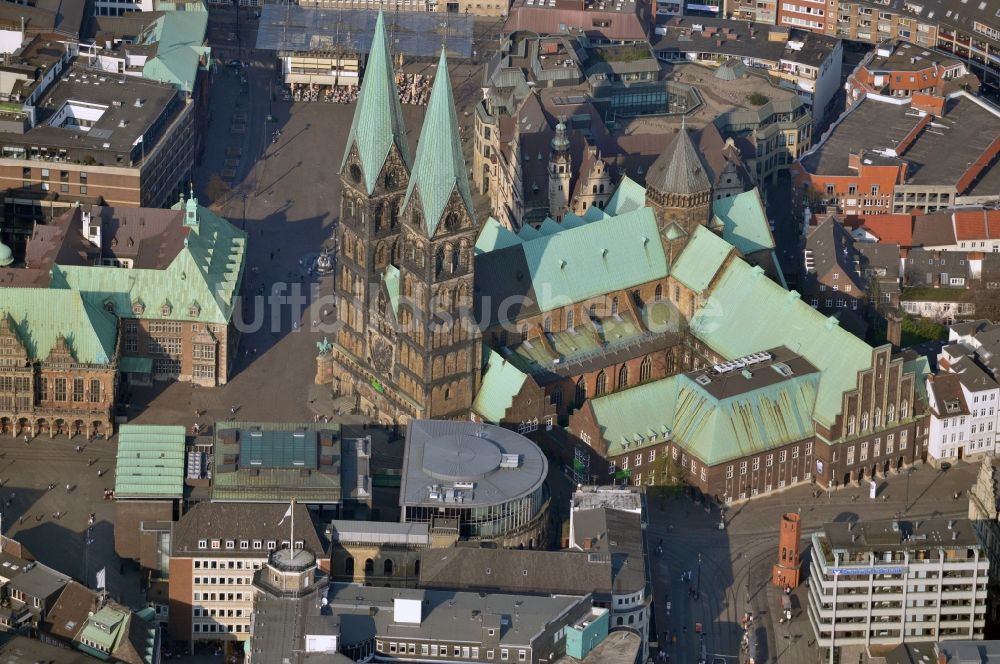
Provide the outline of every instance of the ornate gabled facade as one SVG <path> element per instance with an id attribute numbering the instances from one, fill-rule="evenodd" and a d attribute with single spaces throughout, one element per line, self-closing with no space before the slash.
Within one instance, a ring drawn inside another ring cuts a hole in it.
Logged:
<path id="1" fill-rule="evenodd" d="M 36 289 L 6 288 L 0 303 L 0 431 L 6 434 L 32 437 L 40 435 L 109 435 L 112 427 L 112 411 L 117 389 L 118 345 L 117 322 L 112 314 L 85 301 L 80 293 L 71 291 L 40 291 Z M 46 300 L 43 306 L 39 305 L 39 295 Z M 50 307 L 54 315 L 47 315 Z"/>
<path id="2" fill-rule="evenodd" d="M 383 421 L 398 421 L 416 417 L 462 417 L 468 414 L 478 381 L 479 334 L 471 315 L 473 248 L 478 233 L 445 56 L 442 52 L 415 158 L 411 166 L 383 23 L 380 15 L 341 174 L 344 197 L 339 235 L 340 263 L 336 289 L 342 326 L 334 350 L 334 389 L 343 394 L 354 393 L 362 411 Z"/>

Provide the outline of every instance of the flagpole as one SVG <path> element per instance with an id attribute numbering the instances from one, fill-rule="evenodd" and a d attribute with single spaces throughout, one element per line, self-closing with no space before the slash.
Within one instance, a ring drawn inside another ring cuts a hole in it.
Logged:
<path id="1" fill-rule="evenodd" d="M 290 541 L 291 555 L 293 559 L 295 554 L 294 545 L 294 516 L 295 498 L 293 497 L 291 501 L 291 507 L 290 505 L 291 515 L 291 524 Z"/>

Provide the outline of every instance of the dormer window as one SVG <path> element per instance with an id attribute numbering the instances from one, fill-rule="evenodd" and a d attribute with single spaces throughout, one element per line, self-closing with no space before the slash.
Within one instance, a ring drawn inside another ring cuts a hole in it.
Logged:
<path id="1" fill-rule="evenodd" d="M 104 307 L 106 311 L 112 314 L 116 313 L 115 305 L 112 299 L 108 299 L 104 301 Z"/>
<path id="2" fill-rule="evenodd" d="M 172 307 L 169 302 L 164 302 L 161 306 L 160 312 L 163 317 L 166 317 L 170 315 L 172 311 Z"/>
<path id="3" fill-rule="evenodd" d="M 196 302 L 192 302 L 188 309 L 188 316 L 196 318 L 200 315 L 200 307 Z"/>
<path id="4" fill-rule="evenodd" d="M 138 315 L 142 315 L 144 311 L 145 307 L 144 303 L 140 300 L 135 300 L 132 304 L 132 310 L 133 314 Z"/>

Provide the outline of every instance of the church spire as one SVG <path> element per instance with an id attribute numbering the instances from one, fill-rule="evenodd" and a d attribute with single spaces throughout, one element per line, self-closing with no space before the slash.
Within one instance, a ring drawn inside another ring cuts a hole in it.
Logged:
<path id="1" fill-rule="evenodd" d="M 646 180 L 647 185 L 664 194 L 678 194 L 687 195 L 705 192 L 712 188 L 703 162 L 686 129 L 683 125 L 674 140 L 657 159 L 651 167 Z"/>
<path id="2" fill-rule="evenodd" d="M 449 203 L 456 189 L 470 219 L 474 219 L 472 199 L 466 166 L 464 161 L 445 50 L 442 49 L 418 144 L 411 177 L 402 208 L 406 209 L 416 192 L 416 199 L 413 203 L 422 215 L 424 228 L 428 237 L 433 237 Z"/>
<path id="3" fill-rule="evenodd" d="M 373 193 L 377 179 L 394 143 L 407 168 L 411 164 L 400 102 L 394 76 L 383 14 L 380 9 L 377 19 L 363 79 L 341 166 L 341 172 L 346 167 L 351 150 L 357 148 L 367 194 Z"/>

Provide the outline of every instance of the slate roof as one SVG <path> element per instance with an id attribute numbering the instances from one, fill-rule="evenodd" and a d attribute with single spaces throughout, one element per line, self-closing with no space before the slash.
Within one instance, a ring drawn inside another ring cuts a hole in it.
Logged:
<path id="1" fill-rule="evenodd" d="M 59 664 L 98 664 L 101 660 L 84 653 L 45 643 L 41 641 L 24 636 L 17 636 L 10 634 L 0 638 L 0 660 L 6 664 L 38 664 L 38 662 L 59 662 Z"/>
<path id="2" fill-rule="evenodd" d="M 266 554 L 266 550 L 242 550 L 238 547 L 228 551 L 224 546 L 219 549 L 198 549 L 198 542 L 202 539 L 238 540 L 287 541 L 290 535 L 290 520 L 286 519 L 281 523 L 289 505 L 281 503 L 268 504 L 250 503 L 221 503 L 203 502 L 195 505 L 172 525 L 172 557 L 261 557 Z M 304 504 L 298 502 L 295 507 L 295 539 L 303 541 L 305 550 L 316 552 L 324 550 L 308 510 Z"/>
<path id="3" fill-rule="evenodd" d="M 467 168 L 464 160 L 446 54 L 442 48 L 419 140 L 411 177 L 403 204 L 404 209 L 415 192 L 422 212 L 427 236 L 433 237 L 442 218 L 444 210 L 456 192 L 471 219 L 475 219 Z"/>
<path id="4" fill-rule="evenodd" d="M 64 589 L 43 620 L 42 628 L 45 632 L 71 643 L 85 626 L 88 612 L 95 610 L 95 594 L 80 583 L 70 582 Z"/>
<path id="5" fill-rule="evenodd" d="M 933 247 L 954 245 L 956 241 L 954 228 L 951 222 L 951 214 L 947 212 L 939 212 L 935 214 L 915 216 L 913 223 L 912 246 L 916 247 L 927 246 Z"/>
<path id="6" fill-rule="evenodd" d="M 610 566 L 612 592 L 617 595 L 635 593 L 645 588 L 647 579 L 645 549 L 643 543 L 643 532 L 642 514 L 603 507 L 589 509 L 576 509 L 571 512 L 571 530 L 574 544 L 579 547 L 584 540 L 590 541 L 589 555 L 596 557 L 605 556 Z"/>
<path id="7" fill-rule="evenodd" d="M 116 471 L 115 493 L 117 498 L 159 497 L 183 498 L 185 469 L 185 430 L 183 426 L 146 425 L 134 425 L 126 424 L 120 426 Z"/>
<path id="8" fill-rule="evenodd" d="M 590 557 L 582 551 L 553 551 L 454 547 L 445 549 L 431 549 L 421 552 L 418 584 L 420 588 L 550 595 L 555 594 L 584 595 L 591 592 L 610 596 L 612 578 L 610 560 L 606 557 Z"/>
<path id="9" fill-rule="evenodd" d="M 826 218 L 810 232 L 806 240 L 806 249 L 811 252 L 813 264 L 813 270 L 817 276 L 821 278 L 838 268 L 849 278 L 859 292 L 863 292 L 863 283 L 860 279 L 856 268 L 857 254 L 853 238 L 844 225 L 831 215 Z"/>
<path id="10" fill-rule="evenodd" d="M 167 303 L 171 308 L 169 319 L 225 324 L 231 320 L 244 271 L 247 234 L 207 208 L 197 205 L 196 199 L 190 199 L 183 206 L 178 203 L 172 209 L 176 211 L 191 206 L 196 208 L 197 224 L 193 226 L 183 225 L 180 214 L 163 232 L 182 240 L 177 254 L 164 266 L 162 260 L 150 258 L 153 267 L 127 269 L 79 264 L 57 264 L 53 270 L 51 288 L 81 291 L 88 302 L 102 308 L 110 301 L 118 317 L 163 319 L 162 306 Z M 133 305 L 139 301 L 145 306 L 141 314 L 134 314 Z M 68 234 L 80 232 L 78 228 L 72 226 Z M 156 241 L 171 244 L 168 238 Z M 159 217 L 159 212 L 152 212 L 150 217 Z M 124 231 L 118 225 L 116 233 L 120 234 Z"/>
<path id="11" fill-rule="evenodd" d="M 478 643 L 482 641 L 484 621 L 492 621 L 499 630 L 498 639 L 501 646 L 529 646 L 534 638 L 562 616 L 581 604 L 590 605 L 590 598 L 564 595 L 543 597 L 527 595 L 498 594 L 394 588 L 337 583 L 330 583 L 327 595 L 328 604 L 324 611 L 325 621 L 340 621 L 341 642 L 347 645 L 362 643 L 377 635 L 384 639 L 412 638 L 415 633 L 414 625 L 394 621 L 394 600 L 398 598 L 420 600 L 423 608 L 419 631 L 420 637 L 427 640 Z M 314 600 L 310 607 L 317 607 Z M 473 620 L 474 615 L 482 618 Z"/>
<path id="12" fill-rule="evenodd" d="M 47 290 L 28 288 L 2 288 L 0 292 L 0 316 L 5 317 L 16 331 L 18 337 L 32 360 L 39 361 L 46 359 L 55 346 L 59 337 L 65 338 L 67 345 L 77 362 L 93 364 L 110 364 L 115 357 L 117 334 L 117 322 L 116 317 L 99 305 L 85 298 L 77 291 Z"/>
<path id="13" fill-rule="evenodd" d="M 934 400 L 932 406 L 936 404 L 936 416 L 941 417 L 966 416 L 970 413 L 961 386 L 961 380 L 957 374 L 947 373 L 941 373 L 931 377 L 927 382 L 927 387 Z M 951 410 L 947 409 L 946 404 L 952 404 Z"/>
<path id="14" fill-rule="evenodd" d="M 340 170 L 345 168 L 352 146 L 357 148 L 368 193 L 373 193 L 377 178 L 389 153 L 391 146 L 395 144 L 406 166 L 410 167 L 411 161 L 402 111 L 394 76 L 388 38 L 386 33 L 383 14 L 380 9 L 377 19 L 357 104 L 352 121 Z"/>
<path id="15" fill-rule="evenodd" d="M 676 134 L 674 139 L 654 162 L 646 176 L 646 186 L 663 193 L 693 194 L 709 191 L 711 187 L 705 164 L 693 143 L 689 133 L 682 127 Z"/>
<path id="16" fill-rule="evenodd" d="M 21 592 L 30 597 L 37 598 L 44 600 L 61 592 L 69 584 L 73 583 L 71 578 L 43 565 L 37 564 L 28 570 L 10 580 L 7 585 L 11 589 Z"/>

